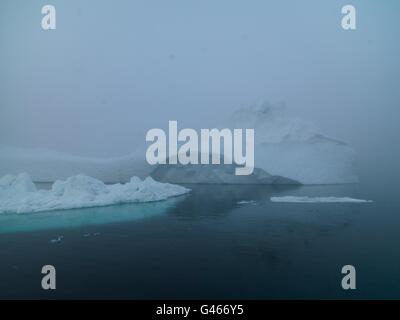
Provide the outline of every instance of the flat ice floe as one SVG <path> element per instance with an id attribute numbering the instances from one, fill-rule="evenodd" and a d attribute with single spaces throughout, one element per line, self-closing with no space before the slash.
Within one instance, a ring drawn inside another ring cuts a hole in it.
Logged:
<path id="1" fill-rule="evenodd" d="M 318 197 L 298 196 L 284 196 L 280 197 L 272 197 L 269 199 L 273 202 L 299 203 L 368 203 L 373 201 L 371 200 L 367 200 L 351 198 L 352 197 L 336 197 L 332 196 L 326 197 Z"/>
<path id="2" fill-rule="evenodd" d="M 239 201 L 238 200 L 237 205 L 248 205 L 246 204 L 252 205 L 256 205 L 257 203 L 256 201 L 252 200 L 246 201 L 248 200 L 241 200 L 243 201 Z"/>
<path id="3" fill-rule="evenodd" d="M 156 201 L 165 200 L 171 197 L 178 196 L 189 192 L 190 190 L 182 186 L 166 183 L 161 183 L 156 181 L 149 177 L 143 180 L 137 177 L 132 177 L 129 183 L 121 184 L 106 185 L 101 181 L 85 175 L 78 175 L 70 177 L 65 180 L 59 180 L 55 182 L 50 190 L 37 190 L 29 175 L 24 173 L 16 175 L 6 175 L 0 179 L 0 213 L 28 213 L 46 211 L 105 206 L 116 204 L 152 202 Z"/>

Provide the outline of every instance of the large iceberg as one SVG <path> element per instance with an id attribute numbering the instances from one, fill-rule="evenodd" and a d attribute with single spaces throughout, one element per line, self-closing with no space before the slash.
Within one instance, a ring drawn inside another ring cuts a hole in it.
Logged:
<path id="1" fill-rule="evenodd" d="M 103 159 L 99 158 L 80 157 L 42 149 L 23 149 L 0 145 L 0 176 L 11 173 L 27 172 L 35 182 L 50 182 L 83 173 L 107 183 L 128 182 L 131 176 L 137 176 L 142 179 L 149 176 L 164 182 L 179 183 L 221 183 L 234 184 L 238 183 L 253 184 L 329 184 L 352 183 L 358 182 L 355 166 L 355 152 L 350 146 L 343 142 L 329 138 L 319 133 L 311 124 L 301 120 L 288 117 L 284 106 L 274 106 L 267 103 L 262 103 L 238 110 L 228 117 L 222 127 L 234 129 L 242 129 L 251 128 L 255 130 L 255 169 L 251 176 L 235 176 L 233 165 L 149 165 L 145 159 L 145 151 L 132 154 L 124 157 Z"/>
<path id="2" fill-rule="evenodd" d="M 143 180 L 137 177 L 132 177 L 129 183 L 121 184 L 106 185 L 101 181 L 85 175 L 78 175 L 70 177 L 64 181 L 58 180 L 53 184 L 51 190 L 37 190 L 28 174 L 24 173 L 16 175 L 6 175 L 0 179 L 0 213 L 26 213 L 55 210 L 94 207 L 126 203 L 134 203 L 151 202 L 165 200 L 171 197 L 182 195 L 190 191 L 187 188 L 180 186 L 167 183 L 161 183 L 154 180 L 150 177 Z"/>
<path id="3" fill-rule="evenodd" d="M 273 175 L 277 175 L 293 179 L 303 184 L 326 184 L 357 183 L 358 179 L 355 168 L 355 151 L 344 142 L 332 139 L 320 134 L 312 124 L 299 119 L 287 117 L 285 105 L 271 105 L 268 101 L 235 111 L 229 121 L 229 126 L 233 128 L 255 128 L 255 166 L 264 170 Z"/>
<path id="4" fill-rule="evenodd" d="M 234 129 L 254 129 L 255 135 L 254 148 L 255 168 L 252 174 L 248 176 L 236 176 L 234 170 L 237 164 L 229 165 L 158 165 L 150 175 L 161 181 L 180 183 L 220 183 L 243 184 L 329 184 L 352 183 L 358 182 L 355 166 L 355 152 L 350 146 L 343 142 L 329 138 L 319 133 L 312 124 L 299 119 L 287 117 L 285 105 L 271 105 L 268 101 L 237 110 L 219 127 Z"/>

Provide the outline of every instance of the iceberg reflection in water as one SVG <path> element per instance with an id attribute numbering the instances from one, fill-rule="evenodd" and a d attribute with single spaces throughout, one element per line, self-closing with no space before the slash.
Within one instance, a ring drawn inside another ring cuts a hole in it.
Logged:
<path id="1" fill-rule="evenodd" d="M 67 229 L 80 227 L 90 225 L 100 225 L 104 224 L 131 221 L 143 219 L 161 215 L 167 213 L 170 209 L 175 207 L 179 202 L 183 200 L 184 196 L 180 196 L 163 201 L 144 203 L 135 203 L 116 205 L 104 207 L 99 207 L 54 211 L 50 211 L 28 214 L 4 214 L 0 215 L 0 233 L 26 232 L 53 229 Z"/>

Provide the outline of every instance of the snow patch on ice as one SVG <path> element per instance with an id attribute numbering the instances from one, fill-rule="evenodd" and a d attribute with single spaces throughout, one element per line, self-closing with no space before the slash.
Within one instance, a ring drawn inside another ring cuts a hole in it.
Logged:
<path id="1" fill-rule="evenodd" d="M 272 197 L 269 199 L 273 202 L 299 203 L 368 203 L 373 201 L 371 200 L 367 200 L 351 198 L 352 197 L 336 197 L 332 196 L 326 197 L 318 197 L 298 196 L 284 196 L 280 197 Z"/>
<path id="2" fill-rule="evenodd" d="M 129 183 L 121 184 L 106 185 L 101 181 L 85 175 L 78 175 L 70 177 L 63 181 L 59 180 L 55 182 L 50 190 L 37 190 L 29 175 L 23 173 L 16 176 L 10 175 L 6 175 L 0 179 L 0 213 L 26 213 L 55 210 L 81 208 L 93 207 L 135 202 L 150 202 L 163 200 L 189 192 L 190 190 L 182 186 L 158 182 L 149 177 L 143 180 L 137 177 L 132 177 Z"/>

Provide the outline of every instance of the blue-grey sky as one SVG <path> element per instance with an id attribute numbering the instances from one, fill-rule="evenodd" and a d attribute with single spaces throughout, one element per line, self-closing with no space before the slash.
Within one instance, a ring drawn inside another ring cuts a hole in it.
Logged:
<path id="1" fill-rule="evenodd" d="M 400 97 L 399 83 L 400 71 L 400 1 L 364 1 L 315 0 L 293 1 L 272 0 L 231 1 L 193 0 L 106 0 L 55 0 L 43 1 L 1 0 L 0 5 L 0 143 L 21 146 L 45 147 L 82 155 L 109 156 L 131 153 L 138 144 L 144 144 L 145 131 L 155 127 L 166 127 L 168 120 L 176 120 L 183 126 L 211 127 L 235 109 L 261 99 L 286 102 L 292 114 L 316 123 L 324 133 L 351 143 L 363 156 L 381 150 L 394 149 L 398 159 L 397 142 L 399 133 Z M 341 7 L 350 3 L 357 8 L 357 31 L 344 31 L 341 27 Z M 57 12 L 57 30 L 43 31 L 41 27 L 41 7 L 46 4 L 55 5 Z"/>

